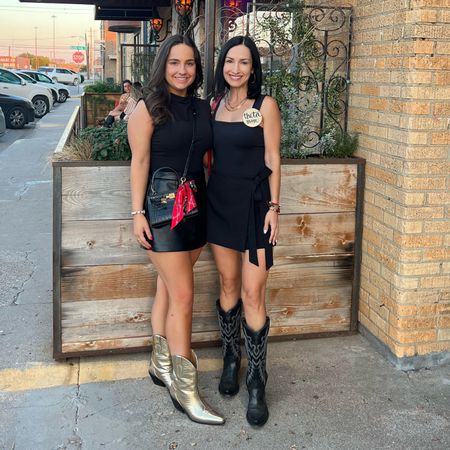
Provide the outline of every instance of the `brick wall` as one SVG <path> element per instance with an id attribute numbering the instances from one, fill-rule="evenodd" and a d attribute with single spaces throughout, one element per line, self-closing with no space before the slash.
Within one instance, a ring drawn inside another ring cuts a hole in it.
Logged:
<path id="1" fill-rule="evenodd" d="M 354 11 L 349 120 L 349 130 L 360 133 L 359 155 L 367 159 L 360 310 L 359 322 L 387 346 L 398 358 L 450 351 L 450 132 L 450 0 L 353 0 Z"/>

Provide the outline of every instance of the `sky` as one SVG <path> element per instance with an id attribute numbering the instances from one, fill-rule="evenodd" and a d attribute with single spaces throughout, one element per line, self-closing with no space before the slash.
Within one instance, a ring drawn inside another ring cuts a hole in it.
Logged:
<path id="1" fill-rule="evenodd" d="M 24 52 L 35 53 L 35 43 L 37 39 L 37 54 L 44 56 L 53 57 L 53 23 L 55 27 L 55 52 L 56 58 L 63 58 L 70 62 L 74 51 L 69 46 L 85 45 L 85 33 L 89 42 L 90 32 L 92 28 L 92 40 L 99 39 L 99 29 L 100 21 L 94 21 L 94 5 L 75 5 L 42 3 L 38 4 L 28 3 L 22 3 L 17 0 L 0 0 L 0 56 L 16 56 Z M 56 18 L 52 18 L 53 14 Z"/>

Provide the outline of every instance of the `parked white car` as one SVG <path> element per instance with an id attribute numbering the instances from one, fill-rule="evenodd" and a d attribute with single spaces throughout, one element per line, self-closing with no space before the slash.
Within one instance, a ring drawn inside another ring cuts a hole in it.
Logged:
<path id="1" fill-rule="evenodd" d="M 35 117 L 40 118 L 49 112 L 53 106 L 53 96 L 50 89 L 28 83 L 11 71 L 6 69 L 0 68 L 0 92 L 9 95 L 21 96 L 31 101 L 35 110 Z"/>
<path id="2" fill-rule="evenodd" d="M 53 104 L 57 103 L 58 97 L 58 92 L 56 88 L 49 86 L 51 85 L 46 85 L 43 83 L 38 82 L 28 75 L 24 73 L 22 73 L 16 70 L 17 71 L 14 71 L 18 76 L 28 83 L 32 84 L 33 85 L 37 85 L 47 89 L 51 92 L 53 100 Z"/>
<path id="3" fill-rule="evenodd" d="M 80 78 L 78 74 L 73 74 L 70 70 L 62 68 L 54 67 L 39 67 L 37 71 L 45 73 L 48 76 L 55 82 L 67 84 L 71 84 L 77 86 L 80 82 Z"/>
<path id="4" fill-rule="evenodd" d="M 28 75 L 35 80 L 42 83 L 46 83 L 50 88 L 56 88 L 58 92 L 58 102 L 63 103 L 70 97 L 70 93 L 68 88 L 64 85 L 60 83 L 54 82 L 45 74 L 41 72 L 32 70 L 25 70 L 25 69 L 18 72 L 24 73 Z"/>

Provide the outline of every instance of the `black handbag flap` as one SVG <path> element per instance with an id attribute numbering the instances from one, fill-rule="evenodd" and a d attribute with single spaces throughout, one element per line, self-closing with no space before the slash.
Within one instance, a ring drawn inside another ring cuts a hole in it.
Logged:
<path id="1" fill-rule="evenodd" d="M 151 180 L 150 189 L 150 197 L 160 197 L 170 193 L 176 193 L 180 183 L 180 178 L 177 172 L 173 169 L 169 167 L 163 167 L 156 170 L 153 175 Z"/>

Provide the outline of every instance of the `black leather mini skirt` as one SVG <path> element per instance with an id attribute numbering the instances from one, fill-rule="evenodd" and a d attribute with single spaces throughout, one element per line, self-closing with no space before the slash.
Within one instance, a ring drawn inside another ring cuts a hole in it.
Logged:
<path id="1" fill-rule="evenodd" d="M 152 247 L 152 251 L 157 252 L 167 252 L 188 251 L 200 248 L 204 246 L 206 242 L 206 187 L 205 178 L 203 175 L 194 178 L 198 190 L 194 194 L 197 204 L 198 214 L 188 219 L 184 219 L 171 231 L 170 224 L 157 228 L 151 228 L 152 238 L 148 240 Z"/>

